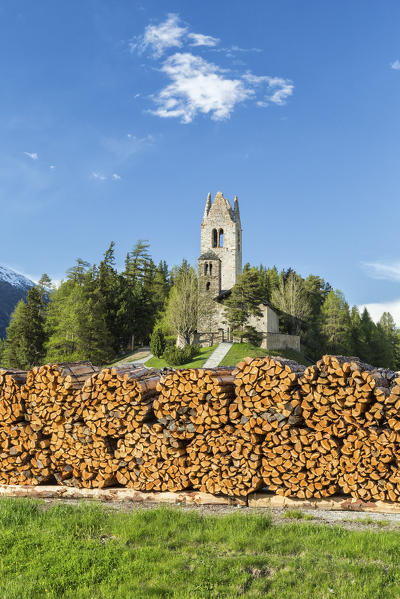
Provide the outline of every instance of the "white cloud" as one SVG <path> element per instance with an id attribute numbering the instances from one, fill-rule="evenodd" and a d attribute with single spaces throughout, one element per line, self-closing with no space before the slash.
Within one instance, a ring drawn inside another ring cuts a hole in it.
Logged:
<path id="1" fill-rule="evenodd" d="M 130 45 L 132 50 L 136 49 L 140 53 L 149 48 L 154 58 L 159 59 L 165 52 L 160 65 L 160 71 L 169 77 L 170 83 L 152 96 L 158 107 L 150 112 L 162 118 L 178 118 L 184 123 L 190 123 L 199 114 L 207 115 L 214 120 L 228 119 L 237 105 L 248 99 L 252 99 L 259 107 L 266 107 L 272 104 L 283 106 L 294 91 L 294 85 L 291 80 L 280 77 L 264 75 L 255 75 L 249 72 L 241 72 L 243 63 L 238 64 L 235 52 L 262 52 L 259 48 L 242 48 L 236 45 L 229 48 L 215 48 L 220 40 L 209 35 L 191 32 L 188 26 L 181 24 L 178 14 L 171 13 L 165 21 L 158 25 L 148 25 L 145 29 L 143 36 L 138 38 Z M 190 50 L 195 47 L 204 47 L 217 52 L 223 52 L 226 58 L 230 58 L 232 70 L 226 69 L 195 54 Z M 175 50 L 184 47 L 180 52 Z"/>
<path id="2" fill-rule="evenodd" d="M 25 156 L 26 155 L 33 160 L 38 160 L 38 158 L 39 158 L 37 153 L 36 152 L 32 153 L 28 152 L 24 152 Z"/>
<path id="3" fill-rule="evenodd" d="M 187 37 L 192 40 L 191 46 L 205 46 L 212 47 L 216 46 L 219 42 L 220 40 L 211 36 L 206 35 L 202 34 L 193 33 L 189 33 Z"/>
<path id="4" fill-rule="evenodd" d="M 172 83 L 160 91 L 154 99 L 160 107 L 153 113 L 161 117 L 180 117 L 183 123 L 190 123 L 197 113 L 209 114 L 214 121 L 228 118 L 236 105 L 253 95 L 253 90 L 246 86 L 244 82 L 239 79 L 231 79 L 223 75 L 224 71 L 216 65 L 190 53 L 176 53 L 164 62 L 161 70 L 170 77 Z"/>
<path id="5" fill-rule="evenodd" d="M 107 179 L 108 178 L 104 175 L 98 172 L 94 172 L 94 170 L 91 174 L 91 177 L 94 179 L 103 181 Z"/>
<path id="6" fill-rule="evenodd" d="M 121 176 L 116 173 L 113 173 L 112 175 L 112 179 L 115 180 L 120 180 L 121 178 Z"/>
<path id="7" fill-rule="evenodd" d="M 148 25 L 145 29 L 144 35 L 136 40 L 133 40 L 130 45 L 131 51 L 133 51 L 137 48 L 141 52 L 145 51 L 148 47 L 151 49 L 156 57 L 161 56 L 167 48 L 182 46 L 182 39 L 187 32 L 187 28 L 179 26 L 179 16 L 172 13 L 167 16 L 166 21 L 158 25 Z"/>
<path id="8" fill-rule="evenodd" d="M 397 58 L 392 64 L 391 62 L 391 68 L 394 70 L 400 70 L 400 62 Z"/>
<path id="9" fill-rule="evenodd" d="M 400 327 L 400 299 L 388 302 L 374 303 L 363 304 L 358 306 L 361 313 L 366 307 L 371 317 L 374 322 L 378 322 L 384 312 L 388 312 L 392 315 L 397 326 Z"/>
<path id="10" fill-rule="evenodd" d="M 381 280 L 385 280 L 400 281 L 400 262 L 396 263 L 386 264 L 379 262 L 368 262 L 362 264 L 371 278 Z"/>
<path id="11" fill-rule="evenodd" d="M 49 168 L 52 170 L 56 168 L 55 165 L 49 165 Z"/>

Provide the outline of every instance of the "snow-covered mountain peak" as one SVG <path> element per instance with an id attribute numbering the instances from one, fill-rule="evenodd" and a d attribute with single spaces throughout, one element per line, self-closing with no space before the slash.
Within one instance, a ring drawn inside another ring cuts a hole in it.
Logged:
<path id="1" fill-rule="evenodd" d="M 32 281 L 23 275 L 16 272 L 6 267 L 0 265 L 0 281 L 6 282 L 15 287 L 20 287 L 24 289 L 28 289 L 34 285 Z"/>

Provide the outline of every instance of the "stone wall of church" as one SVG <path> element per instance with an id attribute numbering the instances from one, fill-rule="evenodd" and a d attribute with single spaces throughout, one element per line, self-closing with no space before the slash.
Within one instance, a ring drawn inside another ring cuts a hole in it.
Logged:
<path id="1" fill-rule="evenodd" d="M 221 289 L 226 290 L 231 289 L 235 284 L 242 269 L 242 246 L 240 217 L 238 212 L 233 211 L 227 199 L 226 200 L 223 196 L 219 191 L 210 207 L 208 213 L 204 215 L 203 221 L 201 227 L 201 255 L 210 250 L 216 254 L 221 261 Z"/>

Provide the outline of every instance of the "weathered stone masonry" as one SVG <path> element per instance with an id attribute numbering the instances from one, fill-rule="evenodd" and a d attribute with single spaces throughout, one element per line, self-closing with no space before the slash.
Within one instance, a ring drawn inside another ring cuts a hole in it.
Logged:
<path id="1" fill-rule="evenodd" d="M 209 294 L 217 302 L 217 314 L 215 330 L 209 332 L 206 325 L 200 323 L 196 341 L 203 345 L 213 342 L 231 340 L 232 336 L 228 325 L 225 321 L 223 301 L 237 281 L 242 271 L 242 231 L 238 199 L 235 195 L 233 208 L 228 200 L 223 196 L 222 192 L 217 192 L 213 203 L 210 192 L 207 197 L 201 228 L 201 254 L 198 261 L 200 288 L 200 292 Z M 251 317 L 249 324 L 255 327 L 263 336 L 262 346 L 271 349 L 283 349 L 287 348 L 300 349 L 300 340 L 298 336 L 281 334 L 279 330 L 279 318 L 277 314 L 270 306 L 261 305 L 262 314 L 260 318 Z"/>

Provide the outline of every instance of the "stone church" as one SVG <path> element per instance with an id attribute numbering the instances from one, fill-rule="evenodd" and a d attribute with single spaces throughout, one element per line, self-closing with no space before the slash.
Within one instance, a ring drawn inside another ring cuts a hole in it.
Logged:
<path id="1" fill-rule="evenodd" d="M 228 200 L 223 196 L 222 192 L 217 192 L 213 203 L 209 193 L 207 197 L 203 219 L 201 226 L 201 254 L 198 261 L 200 292 L 210 294 L 217 308 L 211 331 L 206 319 L 200 323 L 196 341 L 202 345 L 233 340 L 229 326 L 224 317 L 224 300 L 229 296 L 232 289 L 242 271 L 242 231 L 238 199 L 235 195 L 233 208 Z M 283 334 L 279 330 L 279 317 L 276 311 L 268 304 L 261 304 L 262 315 L 259 319 L 252 316 L 248 323 L 262 334 L 262 347 L 272 350 L 290 348 L 300 351 L 300 336 Z"/>

